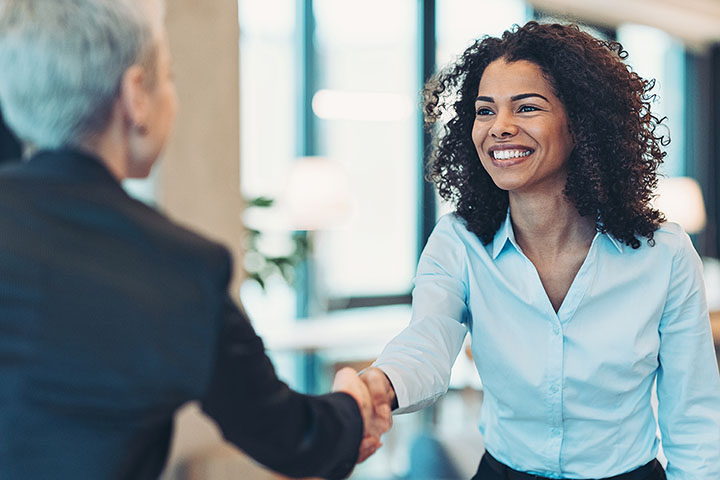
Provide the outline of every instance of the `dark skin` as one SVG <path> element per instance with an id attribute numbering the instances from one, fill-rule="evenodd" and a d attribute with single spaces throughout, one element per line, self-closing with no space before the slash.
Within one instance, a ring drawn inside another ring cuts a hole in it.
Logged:
<path id="1" fill-rule="evenodd" d="M 564 237 L 560 238 L 555 232 L 544 232 L 538 229 L 520 227 L 513 218 L 513 225 L 517 241 L 525 256 L 533 263 L 550 302 L 555 312 L 558 312 L 571 286 L 574 279 L 587 256 L 595 231 L 593 224 L 582 219 L 566 227 Z M 554 217 L 555 211 L 548 209 L 533 217 L 536 223 L 543 224 L 548 220 L 557 221 Z"/>

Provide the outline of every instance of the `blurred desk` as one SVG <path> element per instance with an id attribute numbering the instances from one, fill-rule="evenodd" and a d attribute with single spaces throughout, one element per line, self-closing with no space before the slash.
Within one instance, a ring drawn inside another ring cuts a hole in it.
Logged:
<path id="1" fill-rule="evenodd" d="M 334 371 L 324 370 L 328 366 L 335 370 L 343 366 L 351 366 L 357 370 L 367 367 L 382 351 L 383 347 L 407 326 L 410 320 L 411 307 L 407 304 L 397 306 L 350 309 L 317 317 L 297 320 L 289 324 L 279 325 L 266 324 L 261 328 L 256 329 L 263 340 L 267 349 L 273 353 L 293 353 L 300 354 L 302 365 L 299 385 L 304 393 L 319 393 L 329 388 L 329 381 L 334 375 Z"/>
<path id="2" fill-rule="evenodd" d="M 314 375 L 310 372 L 317 369 L 317 355 L 321 353 L 328 363 L 338 365 L 349 364 L 355 368 L 363 368 L 379 356 L 385 345 L 410 324 L 411 308 L 408 304 L 394 306 L 359 308 L 336 312 L 320 317 L 298 320 L 292 324 L 278 327 L 268 326 L 258 330 L 268 350 L 275 353 L 295 353 L 306 354 L 307 364 L 307 374 Z M 450 387 L 459 389 L 470 387 L 480 390 L 482 386 L 476 369 L 471 359 L 463 353 L 464 347 L 454 365 L 451 374 Z M 314 378 L 305 381 L 306 392 L 315 392 L 319 382 Z M 465 347 L 469 346 L 470 337 L 468 335 Z"/>
<path id="3" fill-rule="evenodd" d="M 720 367 L 720 311 L 714 311 L 710 313 L 711 327 L 715 345 L 715 349 L 719 367 Z"/>
<path id="4" fill-rule="evenodd" d="M 352 309 L 313 318 L 299 319 L 291 325 L 278 327 L 270 325 L 258 330 L 268 349 L 277 352 L 285 351 L 311 353 L 323 350 L 331 350 L 351 348 L 368 348 L 377 352 L 373 356 L 379 355 L 386 344 L 409 324 L 411 308 L 408 304 L 388 307 L 376 307 Z"/>

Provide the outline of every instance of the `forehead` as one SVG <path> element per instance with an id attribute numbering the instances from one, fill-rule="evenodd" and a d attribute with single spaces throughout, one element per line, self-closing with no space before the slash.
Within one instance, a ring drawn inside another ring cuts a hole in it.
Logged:
<path id="1" fill-rule="evenodd" d="M 512 95 L 520 93 L 537 93 L 554 95 L 554 89 L 543 73 L 540 67 L 534 63 L 524 60 L 509 62 L 501 58 L 490 63 L 484 71 L 478 86 L 478 95 L 494 96 Z"/>

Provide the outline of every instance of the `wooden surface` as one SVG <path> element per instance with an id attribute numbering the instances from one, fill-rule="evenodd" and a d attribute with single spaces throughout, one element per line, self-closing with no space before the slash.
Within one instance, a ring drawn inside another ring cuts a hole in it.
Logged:
<path id="1" fill-rule="evenodd" d="M 712 330 L 713 335 L 716 347 L 720 345 L 720 311 L 710 312 L 710 318 Z"/>
<path id="2" fill-rule="evenodd" d="M 710 318 L 713 337 L 714 338 L 715 348 L 719 369 L 720 367 L 720 311 L 715 311 L 710 313 Z"/>

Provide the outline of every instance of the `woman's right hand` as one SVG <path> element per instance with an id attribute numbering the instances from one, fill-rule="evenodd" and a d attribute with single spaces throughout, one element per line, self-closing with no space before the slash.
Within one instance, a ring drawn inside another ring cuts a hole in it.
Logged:
<path id="1" fill-rule="evenodd" d="M 391 410 L 397 407 L 397 403 L 395 393 L 391 383 L 383 371 L 375 367 L 371 367 L 360 373 L 360 378 L 364 383 L 368 390 L 375 414 L 375 417 L 389 419 L 388 430 L 392 424 Z M 374 442 L 372 437 L 365 437 L 361 445 L 358 463 L 363 461 L 374 453 L 381 445 Z"/>
<path id="2" fill-rule="evenodd" d="M 359 378 L 357 372 L 351 368 L 347 367 L 337 371 L 332 390 L 345 392 L 352 396 L 358 404 L 363 420 L 363 437 L 358 454 L 357 463 L 363 462 L 382 446 L 381 437 L 392 425 L 391 409 L 389 405 L 384 403 L 377 403 L 368 388 L 366 383 Z"/>
<path id="3" fill-rule="evenodd" d="M 386 405 L 393 409 L 397 408 L 397 398 L 393 387 L 390 381 L 384 372 L 380 369 L 376 367 L 371 367 L 361 372 L 360 377 L 365 383 L 369 391 L 373 403 L 376 408 L 381 405 Z"/>

